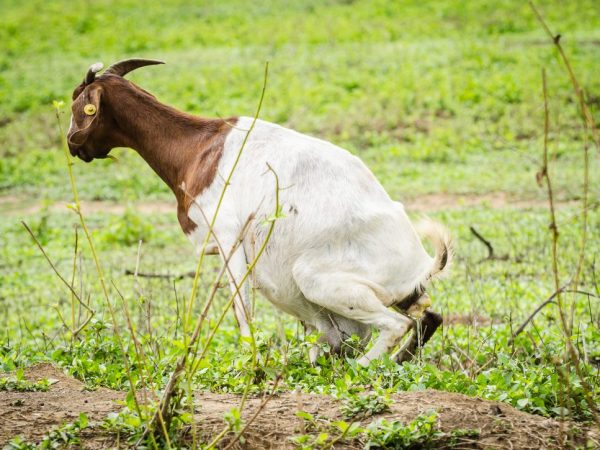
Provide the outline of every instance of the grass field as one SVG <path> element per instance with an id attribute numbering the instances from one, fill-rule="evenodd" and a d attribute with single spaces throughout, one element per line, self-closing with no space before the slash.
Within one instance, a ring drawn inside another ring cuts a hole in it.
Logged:
<path id="1" fill-rule="evenodd" d="M 253 115 L 260 95 L 265 61 L 271 68 L 261 118 L 334 142 L 363 158 L 393 198 L 404 201 L 411 216 L 424 212 L 447 225 L 457 244 L 452 275 L 431 287 L 434 308 L 444 314 L 445 324 L 415 361 L 398 366 L 387 359 L 362 370 L 352 359 L 322 357 L 314 368 L 307 359 L 310 340 L 292 317 L 283 315 L 257 294 L 256 345 L 241 343 L 232 313 L 226 315 L 196 372 L 186 380 L 186 392 L 236 393 L 294 392 L 329 394 L 364 418 L 362 428 L 347 430 L 308 413 L 299 418 L 307 423 L 286 444 L 306 448 L 327 448 L 369 444 L 392 447 L 465 445 L 466 438 L 437 424 L 435 414 L 389 430 L 381 423 L 368 430 L 366 418 L 383 410 L 399 392 L 434 389 L 497 401 L 534 415 L 569 421 L 570 444 L 553 440 L 553 446 L 598 445 L 591 436 L 586 444 L 583 431 L 594 426 L 594 413 L 586 397 L 597 400 L 600 393 L 600 316 L 597 260 L 600 255 L 600 179 L 598 152 L 583 129 L 576 97 L 562 61 L 526 1 L 401 1 L 191 2 L 165 1 L 159 6 L 132 2 L 1 1 L 0 40 L 0 369 L 6 373 L 1 391 L 52 389 L 52 385 L 30 383 L 20 371 L 46 361 L 54 364 L 92 389 L 163 389 L 184 346 L 189 326 L 181 316 L 192 289 L 192 277 L 180 276 L 196 269 L 197 258 L 177 222 L 172 194 L 137 154 L 124 148 L 113 151 L 118 161 L 74 162 L 73 168 L 85 212 L 117 312 L 116 324 L 111 319 L 77 215 L 62 204 L 72 201 L 66 162 L 52 101 L 70 102 L 71 93 L 93 61 L 111 62 L 133 56 L 163 59 L 167 65 L 142 69 L 128 77 L 166 103 L 203 116 Z M 586 95 L 587 104 L 596 119 L 600 99 L 600 5 L 597 1 L 545 2 L 538 6 L 553 31 L 562 35 L 561 42 Z M 543 68 L 548 77 L 550 173 L 555 193 L 559 234 L 558 265 L 562 285 L 570 281 L 583 254 L 577 289 L 588 294 L 563 295 L 580 373 L 568 354 L 556 304 L 547 305 L 513 342 L 511 333 L 555 290 L 546 190 L 535 182 L 541 166 L 544 134 Z M 90 424 L 71 420 L 67 442 L 48 436 L 22 431 L 27 442 L 73 444 L 95 432 L 119 436 L 122 447 L 140 435 L 144 424 L 130 395 L 122 412 Z M 70 332 L 84 321 L 86 308 L 76 305 L 21 223 L 24 219 L 60 272 L 96 314 L 75 339 Z M 180 413 L 168 440 L 148 443 L 152 446 L 189 446 L 214 439 L 182 433 L 192 414 Z M 584 146 L 590 146 L 587 241 L 581 254 Z M 203 266 L 194 314 L 198 316 L 219 264 L 214 257 Z M 241 430 L 249 418 L 233 408 L 224 414 L 227 439 Z M 220 290 L 200 339 L 204 346 L 229 293 Z M 125 272 L 137 268 L 139 239 L 143 239 L 139 272 L 172 276 L 136 279 Z M 469 231 L 472 226 L 492 243 L 496 258 L 488 260 L 486 247 Z M 19 434 L 19 427 L 0 426 L 0 445 Z M 119 331 L 131 366 L 127 368 L 115 331 Z M 136 341 L 129 332 L 123 307 L 129 311 Z M 9 448 L 28 448 L 26 441 L 15 439 Z M 346 427 L 359 421 L 346 413 Z M 68 114 L 61 114 L 61 123 L 68 127 Z M 381 440 L 386 431 L 393 441 Z"/>

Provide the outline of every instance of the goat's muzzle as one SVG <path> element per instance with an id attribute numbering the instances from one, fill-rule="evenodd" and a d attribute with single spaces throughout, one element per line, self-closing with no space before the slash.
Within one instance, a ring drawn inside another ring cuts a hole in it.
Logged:
<path id="1" fill-rule="evenodd" d="M 73 157 L 77 157 L 83 161 L 88 163 L 95 159 L 103 159 L 107 158 L 110 151 L 110 148 L 105 149 L 100 151 L 94 150 L 90 153 L 89 149 L 85 149 L 85 145 L 79 145 L 69 142 L 68 144 L 70 153 Z"/>
<path id="2" fill-rule="evenodd" d="M 82 160 L 86 162 L 91 162 L 94 158 L 89 155 L 82 146 L 77 146 L 69 144 L 69 148 L 70 152 L 73 157 L 77 157 Z"/>
<path id="3" fill-rule="evenodd" d="M 70 139 L 71 135 L 67 136 L 67 141 L 70 153 L 73 157 L 77 157 L 82 160 L 86 162 L 90 162 L 95 158 L 88 154 L 88 153 L 85 149 L 83 144 L 78 144 L 74 142 Z"/>
<path id="4" fill-rule="evenodd" d="M 71 128 L 67 135 L 67 142 L 69 149 L 70 153 L 73 157 L 77 157 L 86 162 L 91 162 L 94 158 L 92 157 L 85 151 L 83 142 L 77 142 L 76 136 L 81 130 L 74 130 Z"/>

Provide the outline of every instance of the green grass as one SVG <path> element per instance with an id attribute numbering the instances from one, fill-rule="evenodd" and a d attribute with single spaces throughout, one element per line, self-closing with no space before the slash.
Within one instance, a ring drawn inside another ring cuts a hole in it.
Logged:
<path id="1" fill-rule="evenodd" d="M 364 159 L 394 198 L 407 199 L 428 193 L 484 194 L 502 191 L 516 199 L 543 199 L 546 193 L 534 181 L 540 166 L 543 135 L 542 67 L 548 72 L 552 126 L 550 136 L 551 172 L 559 200 L 578 200 L 582 194 L 583 135 L 572 89 L 556 54 L 525 1 L 463 2 L 452 0 L 429 2 L 306 1 L 298 2 L 203 2 L 202 7 L 169 0 L 151 8 L 137 2 L 3 1 L 0 34 L 0 193 L 28 204 L 48 205 L 33 214 L 0 206 L 0 370 L 9 371 L 41 361 L 52 361 L 89 385 L 125 389 L 129 383 L 89 252 L 79 229 L 79 252 L 75 285 L 97 314 L 77 340 L 71 341 L 57 314 L 70 321 L 71 296 L 51 270 L 18 220 L 24 217 L 65 278 L 71 278 L 77 217 L 69 211 L 60 212 L 50 206 L 54 200 L 72 200 L 52 100 L 68 100 L 90 64 L 138 56 L 164 59 L 168 65 L 143 69 L 129 77 L 163 101 L 190 112 L 209 116 L 252 115 L 260 92 L 265 60 L 270 61 L 270 74 L 262 117 L 338 143 Z M 352 402 L 366 388 L 381 398 L 396 391 L 433 388 L 504 401 L 522 410 L 546 416 L 570 415 L 574 420 L 587 421 L 592 417 L 573 367 L 564 363 L 564 342 L 555 305 L 548 305 L 512 344 L 511 333 L 553 290 L 547 211 L 539 207 L 494 209 L 484 204 L 430 213 L 449 227 L 458 245 L 453 275 L 431 287 L 434 308 L 447 316 L 475 314 L 486 319 L 484 327 L 455 324 L 436 334 L 417 361 L 399 367 L 386 359 L 361 370 L 353 360 L 321 358 L 315 368 L 308 364 L 309 345 L 298 323 L 259 297 L 256 320 L 262 365 L 253 371 L 250 350 L 240 344 L 233 316 L 229 313 L 193 381 L 195 389 L 242 393 L 249 379 L 251 393 L 264 392 L 281 376 L 280 389 L 330 393 Z M 179 275 L 195 270 L 195 255 L 172 214 L 140 214 L 135 204 L 152 199 L 171 199 L 172 194 L 133 151 L 118 149 L 118 161 L 75 162 L 74 169 L 83 200 L 114 200 L 131 205 L 123 215 L 97 211 L 87 216 L 108 279 L 124 296 L 141 343 L 147 348 L 157 388 L 164 385 L 182 348 L 181 307 L 191 291 L 191 279 L 141 279 L 139 287 L 124 271 L 135 269 L 138 239 L 144 239 L 140 271 Z M 549 2 L 539 5 L 553 29 L 563 35 L 562 40 L 596 117 L 600 93 L 600 6 L 595 1 Z M 600 394 L 600 313 L 598 299 L 570 295 L 564 298 L 573 314 L 574 344 L 582 355 L 582 370 L 596 397 Z M 580 288 L 598 296 L 597 276 L 600 182 L 597 157 L 592 150 L 589 232 Z M 559 207 L 560 267 L 563 283 L 573 273 L 580 245 L 581 210 L 573 203 Z M 469 225 L 480 231 L 506 259 L 485 261 L 486 248 L 469 232 Z M 218 263 L 212 258 L 201 276 L 200 297 L 206 292 Z M 118 294 L 110 287 L 122 332 L 125 325 Z M 224 288 L 210 314 L 213 319 L 227 298 Z M 126 352 L 134 359 L 133 343 L 126 337 Z M 141 368 L 133 365 L 134 382 L 140 382 Z M 570 393 L 565 393 L 565 379 L 570 380 Z"/>
<path id="2" fill-rule="evenodd" d="M 360 392 L 367 384 L 387 392 L 428 388 L 441 389 L 505 401 L 520 409 L 545 415 L 560 415 L 563 384 L 555 369 L 556 358 L 564 344 L 559 327 L 556 307 L 548 306 L 512 346 L 508 343 L 512 331 L 552 290 L 549 247 L 547 241 L 547 214 L 544 210 L 490 209 L 483 207 L 434 215 L 449 226 L 459 245 L 452 278 L 436 283 L 431 292 L 435 309 L 446 314 L 476 314 L 489 320 L 481 329 L 459 324 L 446 328 L 428 345 L 420 362 L 398 367 L 386 360 L 365 371 L 342 359 L 331 360 L 322 357 L 317 368 L 307 363 L 307 344 L 297 323 L 290 317 L 281 317 L 269 303 L 259 299 L 256 318 L 261 352 L 268 363 L 256 373 L 249 373 L 250 350 L 240 352 L 234 316 L 229 314 L 196 378 L 197 387 L 222 392 L 243 392 L 246 375 L 256 379 L 251 392 L 262 392 L 279 373 L 284 373 L 284 388 L 343 395 Z M 123 364 L 90 260 L 84 250 L 82 284 L 98 314 L 83 334 L 81 342 L 70 343 L 55 311 L 57 306 L 67 318 L 70 310 L 69 294 L 55 277 L 19 224 L 7 223 L 0 228 L 2 260 L 7 262 L 0 275 L 3 341 L 0 351 L 0 367 L 7 371 L 35 361 L 53 360 L 90 385 L 102 385 L 121 389 L 128 386 Z M 155 224 L 150 232 L 144 228 L 107 233 L 108 225 L 124 217 L 97 214 L 89 219 L 109 278 L 117 285 L 126 298 L 141 341 L 150 346 L 160 341 L 159 351 L 150 358 L 158 385 L 163 383 L 180 348 L 181 330 L 177 312 L 191 288 L 191 280 L 142 279 L 143 301 L 139 296 L 131 278 L 123 272 L 135 267 L 137 244 L 124 244 L 132 233 L 148 240 L 142 249 L 141 272 L 180 274 L 194 269 L 194 256 L 169 215 L 139 217 Z M 600 357 L 597 301 L 580 296 L 573 298 L 578 344 L 588 357 L 584 366 L 589 382 L 600 391 L 600 382 L 596 365 Z M 41 229 L 35 221 L 31 226 L 46 243 L 46 249 L 64 275 L 70 274 L 75 216 L 67 213 L 52 213 Z M 559 213 L 564 260 L 560 270 L 566 275 L 571 271 L 576 257 L 578 220 L 574 209 L 564 208 Z M 498 255 L 508 254 L 508 260 L 482 261 L 487 251 L 467 230 L 471 224 L 492 241 Z M 566 402 L 570 413 L 581 420 L 590 416 L 576 387 L 573 399 Z M 593 291 L 592 266 L 599 253 L 597 247 L 586 257 L 583 284 Z M 594 211 L 590 217 L 592 230 L 600 225 L 600 215 Z M 147 330 L 146 309 L 151 304 L 151 335 Z M 212 317 L 224 303 L 226 292 L 222 290 Z M 205 288 L 211 277 L 210 263 L 203 279 Z"/>

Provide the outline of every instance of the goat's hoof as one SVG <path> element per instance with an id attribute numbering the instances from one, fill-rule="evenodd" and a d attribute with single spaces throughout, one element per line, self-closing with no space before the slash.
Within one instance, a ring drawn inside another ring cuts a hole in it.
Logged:
<path id="1" fill-rule="evenodd" d="M 369 366 L 371 361 L 370 359 L 364 356 L 357 360 L 357 362 L 360 366 L 365 367 L 365 368 Z"/>
<path id="2" fill-rule="evenodd" d="M 320 354 L 320 349 L 318 345 L 315 345 L 309 349 L 309 361 L 312 366 L 316 366 L 317 360 Z"/>
<path id="3" fill-rule="evenodd" d="M 392 358 L 393 361 L 400 365 L 405 362 L 411 361 L 415 356 L 415 355 L 408 350 L 404 349 L 397 352 Z"/>

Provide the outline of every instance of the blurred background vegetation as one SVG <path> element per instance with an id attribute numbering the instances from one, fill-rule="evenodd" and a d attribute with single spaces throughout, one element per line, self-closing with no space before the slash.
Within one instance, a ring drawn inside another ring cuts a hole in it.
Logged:
<path id="1" fill-rule="evenodd" d="M 509 341 L 513 328 L 553 291 L 545 192 L 534 181 L 541 164 L 544 120 L 541 69 L 547 69 L 551 114 L 551 172 L 559 202 L 560 270 L 566 280 L 576 266 L 581 228 L 582 167 L 584 138 L 576 99 L 562 64 L 527 3 L 519 0 L 475 1 L 444 0 L 398 1 L 306 0 L 298 1 L 130 1 L 0 0 L 0 313 L 0 368 L 7 370 L 41 360 L 52 360 L 89 384 L 125 388 L 122 363 L 102 302 L 89 253 L 80 245 L 76 279 L 83 298 L 88 298 L 98 314 L 75 344 L 57 318 L 57 310 L 68 316 L 69 294 L 56 279 L 18 221 L 24 217 L 62 272 L 71 274 L 77 217 L 53 204 L 72 198 L 52 102 L 59 99 L 69 106 L 71 93 L 92 63 L 100 60 L 106 65 L 130 57 L 157 58 L 168 64 L 139 70 L 128 77 L 166 103 L 203 116 L 253 115 L 259 98 L 265 61 L 271 64 L 262 118 L 339 144 L 364 159 L 393 198 L 418 204 L 424 194 L 442 195 L 427 212 L 448 225 L 458 244 L 453 277 L 432 287 L 433 306 L 451 319 L 424 352 L 423 360 L 397 368 L 388 362 L 364 372 L 341 361 L 322 360 L 316 369 L 306 363 L 306 349 L 296 322 L 261 301 L 256 320 L 264 350 L 274 353 L 253 391 L 264 390 L 279 372 L 285 373 L 283 387 L 325 392 L 354 392 L 364 385 L 388 390 L 438 388 L 505 401 L 528 412 L 557 416 L 566 412 L 579 419 L 591 418 L 578 379 L 562 356 L 565 346 L 554 307 L 549 306 L 514 344 Z M 82 199 L 120 201 L 122 210 L 105 204 L 85 210 L 108 276 L 126 296 L 143 342 L 160 349 L 149 353 L 159 386 L 169 372 L 177 346 L 179 301 L 190 292 L 190 279 L 142 279 L 143 296 L 125 270 L 135 268 L 138 238 L 143 240 L 141 271 L 181 275 L 195 268 L 195 258 L 172 213 L 149 205 L 173 201 L 171 192 L 134 152 L 121 148 L 113 152 L 119 159 L 73 164 Z M 596 118 L 600 100 L 600 2 L 549 0 L 538 5 L 553 30 L 559 34 Z M 240 352 L 234 319 L 229 315 L 196 382 L 206 389 L 239 392 L 248 373 L 248 355 Z M 600 342 L 598 302 L 579 297 L 571 299 L 575 336 L 589 384 L 599 393 Z M 595 266 L 598 255 L 600 177 L 597 155 L 592 151 L 588 245 L 580 287 L 598 295 Z M 471 224 L 492 242 L 500 259 L 486 260 L 486 248 L 468 231 Z M 564 363 L 571 384 L 568 395 L 556 368 Z M 68 109 L 61 122 L 68 125 Z"/>
<path id="2" fill-rule="evenodd" d="M 0 189 L 5 192 L 20 192 L 63 199 L 67 192 L 52 104 L 57 98 L 69 104 L 70 94 L 91 63 L 101 60 L 106 65 L 130 56 L 164 59 L 168 65 L 141 70 L 129 77 L 170 105 L 205 116 L 252 115 L 258 98 L 265 61 L 270 61 L 271 72 L 262 117 L 342 145 L 362 157 L 397 199 L 429 192 L 481 193 L 500 190 L 529 197 L 538 195 L 533 180 L 541 142 L 542 126 L 541 66 L 547 69 L 554 117 L 562 127 L 553 156 L 561 161 L 561 170 L 556 174 L 562 197 L 578 197 L 572 182 L 582 135 L 567 78 L 527 2 L 510 0 L 466 2 L 453 0 L 431 1 L 213 1 L 189 2 L 168 0 L 151 6 L 135 1 L 3 1 L 0 28 Z M 600 103 L 600 3 L 593 1 L 549 1 L 540 6 L 551 26 L 559 33 L 594 107 Z M 108 161 L 94 163 L 93 169 L 78 162 L 76 168 L 84 198 L 109 199 L 167 197 L 167 190 L 138 157 L 122 151 L 118 168 Z"/>

